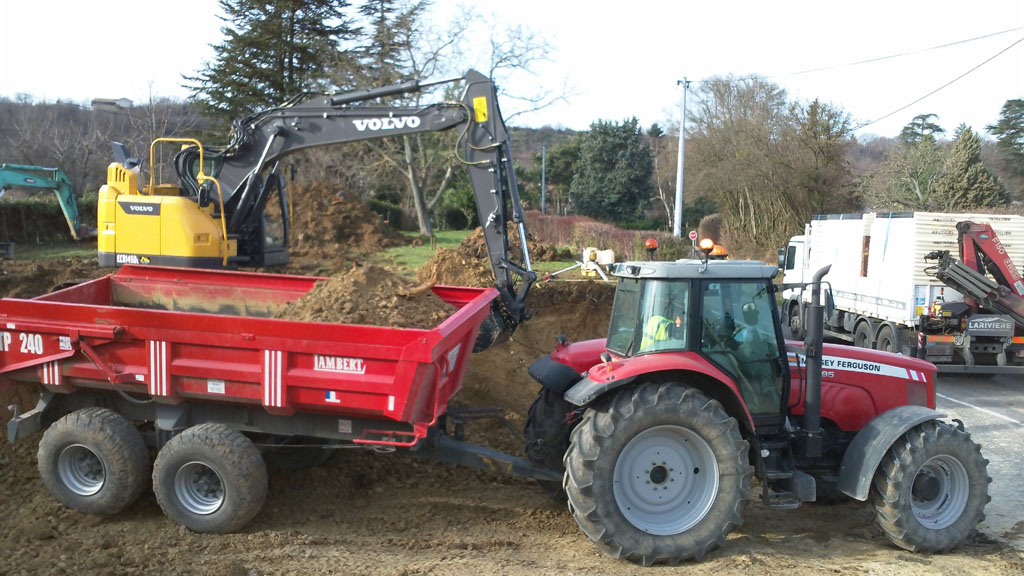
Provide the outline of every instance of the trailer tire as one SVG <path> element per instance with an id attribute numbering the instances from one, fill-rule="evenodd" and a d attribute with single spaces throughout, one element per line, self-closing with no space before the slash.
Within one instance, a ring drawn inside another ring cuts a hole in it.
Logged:
<path id="1" fill-rule="evenodd" d="M 987 473 L 988 461 L 982 456 L 980 448 L 964 430 L 933 419 L 914 427 L 896 441 L 883 458 L 874 476 L 871 491 L 871 500 L 876 512 L 875 521 L 892 543 L 901 548 L 914 552 L 941 553 L 954 549 L 965 541 L 985 517 L 984 508 L 989 501 L 988 486 L 991 480 Z"/>
<path id="2" fill-rule="evenodd" d="M 727 534 L 740 525 L 753 471 L 748 459 L 749 444 L 740 436 L 738 421 L 727 415 L 721 405 L 697 390 L 677 383 L 644 383 L 633 389 L 622 389 L 607 400 L 589 408 L 571 436 L 571 444 L 565 458 L 566 473 L 564 479 L 570 510 L 583 532 L 608 555 L 645 565 L 657 563 L 675 564 L 688 559 L 700 560 L 724 543 Z"/>
<path id="3" fill-rule="evenodd" d="M 265 501 L 268 483 L 266 466 L 258 450 L 252 442 L 240 432 L 220 424 L 202 424 L 187 429 L 167 442 L 158 454 L 154 465 L 153 484 L 158 504 L 171 520 L 195 532 L 206 533 L 229 533 L 239 530 L 259 512 Z"/>
<path id="4" fill-rule="evenodd" d="M 534 464 L 558 471 L 564 471 L 563 459 L 570 443 L 570 436 L 577 423 L 568 421 L 567 416 L 575 410 L 576 406 L 568 402 L 559 394 L 543 386 L 538 396 L 530 406 L 524 428 L 525 445 L 524 450 L 527 460 Z M 567 498 L 561 482 L 541 480 L 536 481 L 551 498 L 564 503 Z"/>
<path id="5" fill-rule="evenodd" d="M 148 450 L 138 429 L 122 416 L 108 409 L 93 407 L 72 412 L 58 420 L 45 431 L 38 447 L 38 466 L 43 483 L 59 501 L 70 508 L 83 513 L 104 516 L 114 515 L 136 501 L 147 483 L 150 463 Z"/>

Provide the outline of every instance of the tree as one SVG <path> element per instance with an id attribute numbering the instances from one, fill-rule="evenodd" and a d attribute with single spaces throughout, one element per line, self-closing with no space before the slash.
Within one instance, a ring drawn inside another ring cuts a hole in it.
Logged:
<path id="1" fill-rule="evenodd" d="M 853 178 L 845 153 L 851 144 L 852 125 L 850 115 L 839 108 L 816 100 L 810 102 L 792 105 L 790 111 L 792 132 L 787 131 L 787 137 L 792 139 L 791 162 L 794 169 L 796 200 L 818 214 L 833 211 L 843 212 L 858 209 L 858 201 L 853 191 Z"/>
<path id="2" fill-rule="evenodd" d="M 637 119 L 633 118 L 622 123 L 598 121 L 590 126 L 590 131 L 581 135 L 579 160 L 571 189 L 579 213 L 607 221 L 628 221 L 640 218 L 645 203 L 651 196 L 652 186 L 653 162 L 649 143 L 645 140 Z"/>
<path id="3" fill-rule="evenodd" d="M 1003 173 L 1019 192 L 1024 192 L 1024 99 L 1013 99 L 1007 101 L 1001 109 L 999 121 L 995 124 L 986 127 L 989 132 L 996 136 L 996 145 L 1000 158 L 998 165 Z"/>
<path id="4" fill-rule="evenodd" d="M 1006 203 L 1004 188 L 987 170 L 981 160 L 981 138 L 968 126 L 961 124 L 957 129 L 952 148 L 945 161 L 942 174 L 935 181 L 935 206 L 943 211 L 957 211 L 1002 205 Z"/>
<path id="5" fill-rule="evenodd" d="M 198 103 L 206 114 L 224 120 L 238 119 L 255 111 L 278 105 L 301 92 L 323 87 L 326 76 L 325 66 L 345 58 L 340 49 L 341 42 L 353 39 L 357 31 L 344 13 L 349 6 L 348 0 L 218 0 L 225 15 L 221 17 L 227 24 L 220 29 L 227 38 L 215 47 L 216 55 L 214 62 L 207 62 L 197 76 L 185 76 L 194 101 Z"/>
<path id="6" fill-rule="evenodd" d="M 652 151 L 653 169 L 653 199 L 665 212 L 667 227 L 671 228 L 675 206 L 676 170 L 678 150 L 678 137 L 669 137 L 656 122 L 648 129 L 647 134 Z M 686 218 L 688 221 L 690 215 L 686 214 Z"/>
<path id="7" fill-rule="evenodd" d="M 918 143 L 927 136 L 931 136 L 936 139 L 936 135 L 944 134 L 945 130 L 930 120 L 933 118 L 938 119 L 936 114 L 930 113 L 915 116 L 914 119 L 903 128 L 900 135 L 900 139 L 907 144 L 914 144 Z"/>
<path id="8" fill-rule="evenodd" d="M 928 135 L 914 145 L 901 142 L 891 149 L 877 175 L 866 181 L 862 193 L 868 207 L 878 210 L 937 210 L 934 192 L 936 182 L 943 169 L 944 156 L 940 147 L 932 135 Z"/>

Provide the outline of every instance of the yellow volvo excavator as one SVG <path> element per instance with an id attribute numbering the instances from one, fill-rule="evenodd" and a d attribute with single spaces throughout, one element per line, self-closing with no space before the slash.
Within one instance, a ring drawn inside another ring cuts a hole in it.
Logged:
<path id="1" fill-rule="evenodd" d="M 140 161 L 129 157 L 125 146 L 114 143 L 115 162 L 108 167 L 107 183 L 100 189 L 98 212 L 98 259 L 100 265 L 145 264 L 213 268 L 245 266 L 264 267 L 288 263 L 289 204 L 279 160 L 305 148 L 384 137 L 453 129 L 459 129 L 456 155 L 468 171 L 502 305 L 482 331 L 509 333 L 527 314 L 523 300 L 536 277 L 530 265 L 522 207 L 509 149 L 509 136 L 496 101 L 496 89 L 491 79 L 473 70 L 459 78 L 424 84 L 412 79 L 395 85 L 343 94 L 302 94 L 280 106 L 234 121 L 228 146 L 205 146 L 191 139 L 158 139 L 149 150 L 151 168 L 156 147 L 167 140 L 182 147 L 174 158 L 176 183 L 158 184 L 152 175 L 140 186 Z M 401 107 L 373 104 L 379 98 L 417 92 L 432 86 L 458 82 L 465 84 L 461 99 L 416 107 Z M 506 223 L 517 223 L 522 255 L 510 255 Z M 270 200 L 275 199 L 282 217 L 279 231 L 267 225 L 266 211 Z"/>

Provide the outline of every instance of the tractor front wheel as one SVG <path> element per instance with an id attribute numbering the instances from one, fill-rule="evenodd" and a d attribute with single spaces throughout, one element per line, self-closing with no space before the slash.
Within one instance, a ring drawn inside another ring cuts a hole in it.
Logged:
<path id="1" fill-rule="evenodd" d="M 907 550 L 939 554 L 954 549 L 966 540 L 984 518 L 984 507 L 990 500 L 988 485 L 992 480 L 987 473 L 987 460 L 982 456 L 979 445 L 963 430 L 938 421 L 929 421 L 917 426 L 898 439 L 883 458 L 873 480 L 871 495 L 876 514 L 875 520 L 892 543 Z"/>
<path id="2" fill-rule="evenodd" d="M 676 383 L 644 383 L 634 389 L 618 391 L 611 399 L 588 409 L 579 425 L 574 429 L 565 459 L 566 473 L 564 483 L 571 512 L 582 530 L 607 554 L 645 565 L 703 558 L 708 552 L 721 546 L 729 532 L 742 524 L 742 515 L 753 470 L 748 461 L 748 443 L 741 437 L 737 420 L 727 415 L 719 403 L 696 390 Z"/>

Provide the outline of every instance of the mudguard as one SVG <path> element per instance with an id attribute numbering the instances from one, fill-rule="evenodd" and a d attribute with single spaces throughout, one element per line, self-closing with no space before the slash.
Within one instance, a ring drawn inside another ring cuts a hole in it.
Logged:
<path id="1" fill-rule="evenodd" d="M 862 501 L 867 499 L 872 479 L 883 456 L 898 438 L 915 426 L 927 421 L 943 418 L 947 415 L 925 407 L 913 405 L 906 405 L 893 408 L 877 416 L 859 431 L 845 452 L 839 471 L 838 490 L 855 499 Z"/>
<path id="2" fill-rule="evenodd" d="M 549 354 L 537 360 L 529 367 L 528 372 L 530 376 L 544 387 L 560 395 L 564 394 L 570 387 L 581 379 L 581 374 L 571 367 L 552 359 Z"/>

